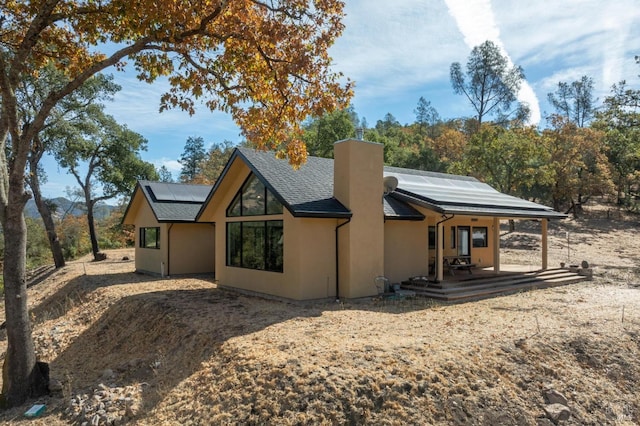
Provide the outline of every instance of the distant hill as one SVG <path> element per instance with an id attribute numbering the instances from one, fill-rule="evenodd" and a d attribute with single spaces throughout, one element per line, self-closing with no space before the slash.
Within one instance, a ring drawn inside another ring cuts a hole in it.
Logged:
<path id="1" fill-rule="evenodd" d="M 63 197 L 58 197 L 51 200 L 57 207 L 56 212 L 53 214 L 58 217 L 69 215 L 79 216 L 85 214 L 86 210 L 83 202 L 75 202 Z M 110 216 L 117 207 L 103 203 L 99 203 L 94 209 L 94 215 L 97 220 L 105 219 Z M 27 217 L 38 218 L 40 217 L 34 200 L 30 199 L 26 204 L 24 212 Z"/>

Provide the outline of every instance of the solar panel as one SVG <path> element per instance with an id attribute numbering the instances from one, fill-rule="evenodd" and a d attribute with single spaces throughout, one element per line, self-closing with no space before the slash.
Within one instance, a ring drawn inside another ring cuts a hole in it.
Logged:
<path id="1" fill-rule="evenodd" d="M 446 204 L 511 208 L 536 209 L 546 209 L 546 207 L 538 204 L 502 193 L 496 190 L 489 185 L 473 179 L 466 180 L 451 178 L 444 176 L 428 176 L 391 172 L 384 175 L 394 176 L 399 180 L 398 188 L 439 204 Z"/>
<path id="2" fill-rule="evenodd" d="M 149 189 L 157 201 L 172 202 L 197 202 L 201 203 L 205 201 L 212 187 L 204 185 L 182 185 L 167 183 L 154 182 L 149 184 Z"/>

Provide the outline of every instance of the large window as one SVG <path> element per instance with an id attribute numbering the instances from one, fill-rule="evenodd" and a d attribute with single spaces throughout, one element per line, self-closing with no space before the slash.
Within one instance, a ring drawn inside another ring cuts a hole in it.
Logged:
<path id="1" fill-rule="evenodd" d="M 140 244 L 139 244 L 141 248 L 145 248 L 160 249 L 160 227 L 144 227 L 140 229 Z"/>
<path id="2" fill-rule="evenodd" d="M 282 214 L 283 210 L 282 205 L 257 177 L 251 173 L 227 209 L 227 217 L 250 216 L 265 215 Z"/>
<path id="3" fill-rule="evenodd" d="M 283 220 L 275 221 L 261 221 L 227 222 L 227 266 L 231 266 L 278 272 L 283 272 Z"/>
<path id="4" fill-rule="evenodd" d="M 472 227 L 472 247 L 488 247 L 488 227 Z"/>

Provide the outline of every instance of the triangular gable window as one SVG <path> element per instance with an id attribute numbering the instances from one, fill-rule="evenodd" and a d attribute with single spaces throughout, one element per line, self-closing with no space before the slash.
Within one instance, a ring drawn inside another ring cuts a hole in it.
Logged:
<path id="1" fill-rule="evenodd" d="M 227 209 L 227 217 L 250 216 L 269 215 L 282 214 L 283 210 L 282 205 L 263 183 L 252 173 L 242 186 Z"/>

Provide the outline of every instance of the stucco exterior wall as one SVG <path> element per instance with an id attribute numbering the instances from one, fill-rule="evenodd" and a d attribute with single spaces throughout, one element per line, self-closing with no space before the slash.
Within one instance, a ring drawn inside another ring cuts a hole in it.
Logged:
<path id="1" fill-rule="evenodd" d="M 293 259 L 295 238 L 292 232 L 287 232 L 288 223 L 292 218 L 287 211 L 280 215 L 247 216 L 230 218 L 226 217 L 226 210 L 251 171 L 241 160 L 237 159 L 228 170 L 224 180 L 219 187 L 214 197 L 203 212 L 200 221 L 215 221 L 215 271 L 216 279 L 221 285 L 294 299 L 300 299 L 300 290 L 296 279 L 299 273 L 299 268 Z M 283 272 L 264 271 L 226 265 L 227 247 L 226 240 L 227 222 L 250 221 L 261 221 L 263 220 L 283 220 Z"/>
<path id="2" fill-rule="evenodd" d="M 478 267 L 488 267 L 493 266 L 494 253 L 493 252 L 493 217 L 458 216 L 453 219 L 444 223 L 445 248 L 444 251 L 444 256 L 457 255 L 458 251 L 456 242 L 456 248 L 451 248 L 450 230 L 451 226 L 456 226 L 456 237 L 457 235 L 457 227 L 462 226 L 469 226 L 472 234 L 474 227 L 487 227 L 487 247 L 473 247 L 473 242 L 470 247 L 471 261 Z"/>
<path id="3" fill-rule="evenodd" d="M 384 227 L 385 248 L 384 253 L 385 276 L 393 283 L 401 282 L 412 276 L 428 276 L 428 263 L 429 259 L 428 250 L 428 233 L 427 222 L 423 221 L 404 221 L 390 220 L 385 222 Z"/>
<path id="4" fill-rule="evenodd" d="M 335 228 L 338 222 L 334 219 L 295 218 L 285 208 L 282 215 L 250 216 L 227 218 L 226 210 L 250 173 L 249 169 L 241 160 L 237 160 L 229 169 L 215 196 L 204 211 L 200 221 L 215 221 L 215 270 L 216 278 L 221 285 L 297 300 L 317 299 L 335 296 Z M 262 271 L 239 267 L 227 266 L 226 224 L 230 222 L 245 221 L 260 221 L 263 220 L 283 220 L 283 272 Z"/>
<path id="5" fill-rule="evenodd" d="M 338 220 L 332 219 L 291 218 L 285 222 L 285 235 L 288 233 L 292 235 L 292 251 L 289 253 L 293 264 L 297 257 L 297 266 L 299 270 L 297 279 L 300 287 L 299 298 L 303 300 L 333 297 L 336 295 L 335 254 L 335 228 L 338 224 Z"/>
<path id="6" fill-rule="evenodd" d="M 170 257 L 167 269 L 169 274 L 181 274 L 214 273 L 215 232 L 215 228 L 213 224 L 203 223 L 176 223 L 167 226 L 167 230 L 169 245 Z"/>
<path id="7" fill-rule="evenodd" d="M 157 222 L 149 205 L 146 201 L 141 203 L 135 216 L 135 263 L 136 271 L 158 274 L 166 273 L 166 268 L 163 272 L 163 263 L 166 267 L 167 259 L 167 237 L 166 224 L 161 224 Z M 140 248 L 140 229 L 146 227 L 160 227 L 160 249 Z"/>
<path id="8" fill-rule="evenodd" d="M 458 227 L 469 227 L 471 234 L 474 227 L 487 227 L 487 247 L 474 247 L 470 241 L 470 248 L 471 262 L 477 265 L 477 267 L 486 267 L 493 266 L 494 255 L 493 250 L 493 217 L 471 216 L 455 216 L 455 217 L 442 223 L 442 228 L 444 240 L 443 256 L 454 256 L 458 254 Z M 428 236 L 428 226 L 436 226 L 438 221 L 443 220 L 433 212 L 423 208 L 414 206 L 421 212 L 427 216 L 426 220 L 422 223 Z M 429 249 L 428 257 L 430 262 L 434 261 L 436 254 L 436 249 Z M 451 228 L 452 226 L 456 228 L 455 236 L 456 240 L 454 248 L 451 243 L 452 237 Z"/>

